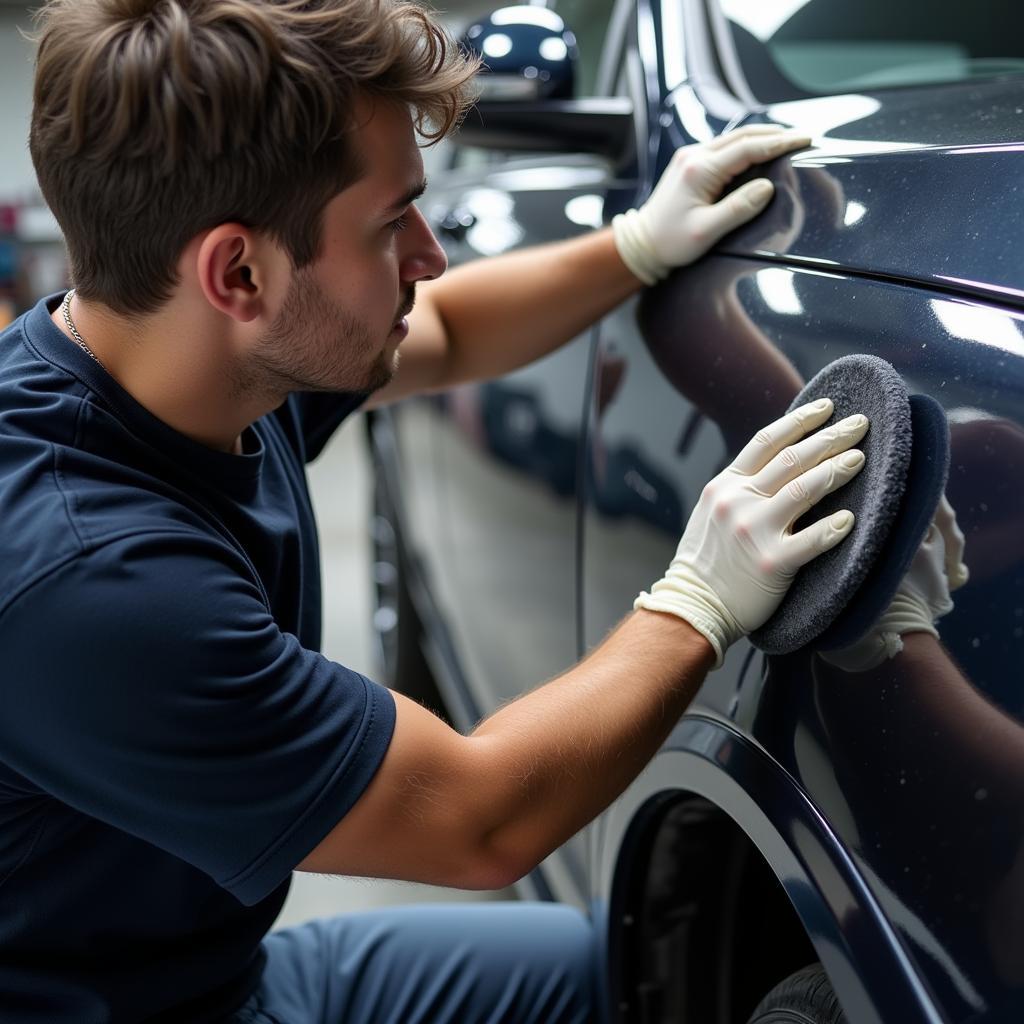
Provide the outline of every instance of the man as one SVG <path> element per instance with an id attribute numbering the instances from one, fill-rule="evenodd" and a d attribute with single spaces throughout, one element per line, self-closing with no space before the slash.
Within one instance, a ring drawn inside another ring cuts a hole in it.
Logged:
<path id="1" fill-rule="evenodd" d="M 418 8 L 381 0 L 51 0 L 41 12 L 31 147 L 41 186 L 65 233 L 76 291 L 45 300 L 0 336 L 0 650 L 0 1017 L 13 1021 L 586 1021 L 599 1015 L 589 929 L 569 908 L 518 905 L 363 914 L 264 937 L 280 909 L 292 869 L 488 888 L 510 885 L 608 805 L 647 763 L 729 644 L 771 615 L 799 567 L 849 533 L 853 515 L 843 512 L 792 535 L 793 521 L 860 470 L 863 416 L 813 434 L 832 412 L 826 399 L 761 430 L 729 468 L 707 486 L 668 571 L 607 640 L 579 665 L 460 736 L 419 706 L 320 656 L 318 553 L 303 467 L 354 408 L 505 372 L 562 344 L 642 285 L 691 260 L 766 204 L 771 187 L 755 182 L 716 203 L 729 178 L 808 141 L 778 132 L 746 131 L 681 154 L 643 210 L 576 242 L 502 257 L 442 277 L 446 259 L 412 201 L 424 188 L 415 124 L 443 135 L 459 120 L 474 68 Z"/>

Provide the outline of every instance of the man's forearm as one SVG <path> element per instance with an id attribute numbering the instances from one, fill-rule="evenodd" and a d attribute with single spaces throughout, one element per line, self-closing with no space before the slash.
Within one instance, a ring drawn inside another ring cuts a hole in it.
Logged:
<path id="1" fill-rule="evenodd" d="M 518 866 L 518 874 L 529 870 L 607 807 L 629 784 L 660 747 L 697 692 L 715 658 L 708 641 L 680 618 L 641 610 L 630 616 L 583 662 L 550 683 L 514 701 L 483 722 L 470 737 L 488 777 L 484 789 L 492 795 L 488 805 L 496 824 L 485 840 L 499 862 Z"/>
<path id="2" fill-rule="evenodd" d="M 628 270 L 617 253 L 611 229 L 602 229 L 577 238 L 476 261 L 452 270 L 437 281 L 420 286 L 423 300 L 429 302 L 443 325 L 447 341 L 447 381 L 484 380 L 501 375 L 540 358 L 575 337 L 640 288 L 642 283 Z"/>

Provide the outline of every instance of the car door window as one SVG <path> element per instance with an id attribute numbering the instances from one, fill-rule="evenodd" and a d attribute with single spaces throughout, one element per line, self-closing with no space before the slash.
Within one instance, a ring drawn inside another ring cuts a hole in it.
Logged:
<path id="1" fill-rule="evenodd" d="M 1018 4 L 985 4 L 983 10 L 954 0 L 856 0 L 775 0 L 713 0 L 728 26 L 728 36 L 753 94 L 763 102 L 777 102 L 810 96 L 1024 73 L 1024 7 Z"/>

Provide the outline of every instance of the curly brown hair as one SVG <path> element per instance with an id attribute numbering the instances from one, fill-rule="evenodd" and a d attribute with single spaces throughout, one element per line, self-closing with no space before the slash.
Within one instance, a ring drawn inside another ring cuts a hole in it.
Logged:
<path id="1" fill-rule="evenodd" d="M 460 50 L 426 10 L 407 0 L 48 0 L 36 16 L 37 56 L 30 147 L 41 189 L 64 232 L 73 280 L 82 296 L 131 317 L 159 310 L 178 283 L 176 264 L 184 248 L 198 233 L 230 220 L 267 233 L 287 250 L 296 268 L 310 264 L 319 253 L 322 213 L 326 203 L 365 172 L 350 139 L 359 95 L 409 104 L 421 135 L 433 142 L 452 132 L 472 100 L 470 84 L 478 64 Z"/>

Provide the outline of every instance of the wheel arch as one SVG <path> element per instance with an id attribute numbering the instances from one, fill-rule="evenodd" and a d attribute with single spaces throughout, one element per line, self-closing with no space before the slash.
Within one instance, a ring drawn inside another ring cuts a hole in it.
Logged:
<path id="1" fill-rule="evenodd" d="M 661 1017 L 656 1006 L 667 996 L 649 991 L 636 967 L 667 956 L 676 958 L 664 969 L 682 971 L 682 989 L 693 990 L 695 980 L 707 985 L 706 969 L 728 972 L 728 966 L 707 957 L 706 943 L 721 951 L 729 935 L 749 929 L 759 909 L 788 913 L 774 955 L 781 971 L 801 955 L 796 928 L 826 970 L 848 1017 L 860 1024 L 899 1020 L 905 1024 L 940 1024 L 942 1019 L 895 933 L 850 856 L 826 820 L 795 781 L 766 751 L 725 721 L 700 715 L 686 715 L 665 747 L 605 816 L 595 852 L 598 890 L 607 900 L 605 936 L 609 961 L 612 1004 L 620 1021 L 699 1020 L 724 1024 L 739 1019 L 746 996 L 716 999 L 712 1010 L 698 1002 L 702 1016 Z M 650 940 L 657 931 L 647 918 L 656 911 L 667 924 L 691 924 L 681 943 L 659 951 Z M 733 991 L 717 976 L 717 991 Z M 753 857 L 746 865 L 729 861 Z M 744 891 L 753 896 L 745 906 Z"/>

